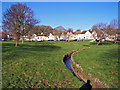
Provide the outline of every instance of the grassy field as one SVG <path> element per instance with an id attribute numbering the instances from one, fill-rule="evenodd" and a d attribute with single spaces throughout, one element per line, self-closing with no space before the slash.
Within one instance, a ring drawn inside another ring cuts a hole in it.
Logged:
<path id="1" fill-rule="evenodd" d="M 25 42 L 23 45 L 20 41 L 18 47 L 14 47 L 15 43 L 15 41 L 5 41 L 7 42 L 2 42 L 2 84 L 3 88 L 19 88 L 17 87 L 24 88 L 52 88 L 58 87 L 57 88 L 65 87 L 70 88 L 70 87 L 77 88 L 81 87 L 83 84 L 83 82 L 81 82 L 75 77 L 74 77 L 72 73 L 68 70 L 67 69 L 62 61 L 64 54 L 65 54 L 70 51 L 78 49 L 86 48 L 86 50 L 74 54 L 74 58 L 76 62 L 80 64 L 83 68 L 86 74 L 90 73 L 94 75 L 100 79 L 102 81 L 106 83 L 112 88 L 117 87 L 118 83 L 118 70 L 118 49 L 117 44 L 105 45 L 96 46 L 93 42 L 91 45 L 88 41 L 80 42 L 82 41 L 76 42 L 56 41 L 33 42 Z M 93 48 L 91 48 L 83 45 L 89 45 Z M 94 68 L 95 69 L 91 69 L 89 68 Z"/>

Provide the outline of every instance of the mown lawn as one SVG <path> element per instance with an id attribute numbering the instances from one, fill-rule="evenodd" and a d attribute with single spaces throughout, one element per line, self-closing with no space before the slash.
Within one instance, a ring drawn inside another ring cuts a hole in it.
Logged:
<path id="1" fill-rule="evenodd" d="M 106 42 L 102 45 L 97 46 L 92 44 L 91 48 L 85 49 L 87 50 L 81 51 L 79 52 L 74 54 L 73 57 L 77 63 L 81 65 L 84 70 L 84 72 L 85 72 L 87 76 L 91 75 L 91 78 L 99 78 L 100 80 L 101 81 L 105 83 L 111 88 L 118 88 L 119 84 L 118 80 L 119 70 L 118 72 L 119 68 L 119 64 L 120 62 L 118 60 L 118 50 L 119 52 L 118 45 L 116 44 L 112 44 L 114 42 L 107 42 L 111 44 L 110 45 L 109 46 Z"/>
<path id="2" fill-rule="evenodd" d="M 107 45 L 99 45 L 101 46 L 91 45 L 93 47 L 91 48 L 82 45 L 89 45 L 91 44 L 87 41 L 81 42 L 82 41 L 77 42 L 55 41 L 33 42 L 24 42 L 24 45 L 20 42 L 18 46 L 19 47 L 14 47 L 15 43 L 15 41 L 4 41 L 6 42 L 2 42 L 2 87 L 5 88 L 19 88 L 17 87 L 24 88 L 47 88 L 64 87 L 71 88 L 69 87 L 77 88 L 81 87 L 83 84 L 83 82 L 81 82 L 75 77 L 74 77 L 72 73 L 68 70 L 67 69 L 62 61 L 64 54 L 65 54 L 70 51 L 78 49 L 86 48 L 86 50 L 74 54 L 74 58 L 76 62 L 80 64 L 83 68 L 86 74 L 91 73 L 98 77 L 99 77 L 99 79 L 105 82 L 111 86 L 109 87 L 117 87 L 116 84 L 118 84 L 117 80 L 118 80 L 117 76 L 118 72 L 118 51 L 117 44 Z M 94 67 L 94 69 L 89 69 L 89 67 Z M 101 75 L 98 73 L 100 71 Z M 111 81 L 111 82 L 108 81 L 112 80 Z"/>

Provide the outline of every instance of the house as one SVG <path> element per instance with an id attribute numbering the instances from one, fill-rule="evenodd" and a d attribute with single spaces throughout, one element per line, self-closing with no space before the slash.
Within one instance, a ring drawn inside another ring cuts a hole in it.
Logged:
<path id="1" fill-rule="evenodd" d="M 73 32 L 67 32 L 66 36 L 67 38 L 67 40 L 75 40 L 76 38 L 76 37 Z"/>
<path id="2" fill-rule="evenodd" d="M 37 36 L 38 35 L 34 34 L 32 35 L 30 40 L 33 41 L 37 41 Z"/>
<path id="3" fill-rule="evenodd" d="M 60 40 L 66 40 L 67 38 L 66 33 L 67 35 L 67 32 L 63 32 L 60 36 Z"/>
<path id="4" fill-rule="evenodd" d="M 84 34 L 81 34 L 81 31 L 78 31 L 78 30 L 74 32 L 74 34 L 77 40 L 82 40 L 80 39 L 84 38 Z"/>
<path id="5" fill-rule="evenodd" d="M 48 37 L 48 40 L 55 40 L 56 38 L 51 32 Z"/>
<path id="6" fill-rule="evenodd" d="M 93 31 L 91 30 L 89 30 L 85 32 L 85 39 L 89 40 L 94 39 L 93 35 L 92 34 Z"/>
<path id="7" fill-rule="evenodd" d="M 75 32 L 74 32 L 76 39 L 79 40 L 85 39 L 85 33 L 88 31 L 77 31 Z"/>
<path id="8" fill-rule="evenodd" d="M 41 41 L 48 40 L 48 37 L 42 33 L 39 35 L 33 34 L 30 40 L 37 41 Z"/>
<path id="9" fill-rule="evenodd" d="M 114 35 L 108 35 L 108 37 L 106 37 L 106 41 L 107 40 L 113 41 L 116 40 L 116 36 Z"/>
<path id="10" fill-rule="evenodd" d="M 37 41 L 41 41 L 48 40 L 48 37 L 46 36 L 47 35 L 41 34 L 37 36 Z"/>

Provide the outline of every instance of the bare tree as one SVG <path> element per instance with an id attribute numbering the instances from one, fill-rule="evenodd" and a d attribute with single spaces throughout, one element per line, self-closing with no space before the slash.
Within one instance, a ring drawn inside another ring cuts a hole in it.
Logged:
<path id="1" fill-rule="evenodd" d="M 94 25 L 93 24 L 92 29 L 96 31 L 97 35 L 98 39 L 99 37 L 99 42 L 96 44 L 99 45 L 101 43 L 102 39 L 105 39 L 107 35 L 106 31 L 107 25 L 106 23 L 99 23 Z"/>
<path id="2" fill-rule="evenodd" d="M 98 30 L 105 29 L 107 25 L 106 23 L 98 23 L 92 26 L 93 31 L 94 30 Z"/>
<path id="3" fill-rule="evenodd" d="M 20 3 L 16 4 L 10 5 L 12 6 L 8 9 L 7 10 L 4 14 L 3 17 L 3 23 L 4 27 L 12 33 L 16 38 L 16 45 L 14 46 L 17 46 L 19 41 L 20 37 L 22 37 L 22 44 L 24 41 L 24 35 L 26 35 L 29 31 L 32 26 L 38 23 L 38 21 L 34 19 L 34 15 L 32 10 L 28 7 L 27 8 L 26 4 L 21 4 Z"/>
<path id="4" fill-rule="evenodd" d="M 120 33 L 120 30 L 118 28 L 118 20 L 114 19 L 109 23 L 111 24 L 108 25 L 104 23 L 100 23 L 96 24 L 91 28 L 94 30 L 96 30 L 97 34 L 97 37 L 100 39 L 97 45 L 99 45 L 102 39 L 104 39 L 108 36 L 114 36 L 114 39 L 117 39 L 118 37 L 118 33 Z"/>
<path id="5" fill-rule="evenodd" d="M 118 20 L 114 19 L 113 19 L 107 27 L 106 32 L 110 35 L 112 35 L 116 37 L 113 39 L 117 39 L 118 38 L 118 34 L 120 31 L 118 28 Z"/>
<path id="6" fill-rule="evenodd" d="M 110 23 L 110 27 L 113 29 L 118 29 L 118 20 L 117 19 L 113 19 Z"/>

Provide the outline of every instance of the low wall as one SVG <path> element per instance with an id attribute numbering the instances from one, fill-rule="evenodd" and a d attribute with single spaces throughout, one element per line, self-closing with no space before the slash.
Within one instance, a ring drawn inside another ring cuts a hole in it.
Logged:
<path id="1" fill-rule="evenodd" d="M 74 50 L 66 53 L 68 54 L 64 55 L 63 62 L 68 58 L 71 58 L 71 63 L 70 64 L 73 71 L 76 76 L 79 80 L 85 82 L 83 83 L 87 83 L 87 80 L 90 80 L 92 82 L 90 83 L 92 86 L 92 88 L 104 88 L 108 89 L 110 87 L 105 83 L 101 82 L 98 78 L 95 78 L 95 76 L 89 75 L 87 77 L 83 71 L 82 67 L 78 64 L 76 64 L 74 59 L 73 58 L 73 54 L 80 51 L 80 48 L 79 50 Z M 85 50 L 85 48 L 81 49 L 81 50 Z"/>

